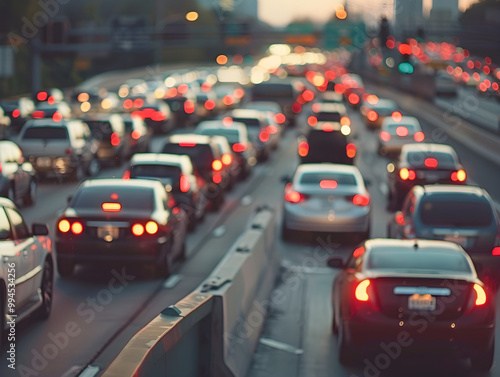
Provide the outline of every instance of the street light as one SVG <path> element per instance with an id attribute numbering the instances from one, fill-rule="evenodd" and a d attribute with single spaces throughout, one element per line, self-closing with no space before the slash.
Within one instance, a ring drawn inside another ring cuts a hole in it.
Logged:
<path id="1" fill-rule="evenodd" d="M 192 22 L 197 20 L 199 16 L 199 14 L 198 13 L 194 11 L 191 11 L 186 14 L 186 20 Z"/>

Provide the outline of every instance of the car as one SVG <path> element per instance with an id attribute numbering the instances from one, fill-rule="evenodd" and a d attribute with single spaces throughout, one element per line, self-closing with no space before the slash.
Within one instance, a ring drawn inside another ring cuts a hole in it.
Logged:
<path id="1" fill-rule="evenodd" d="M 73 275 L 75 266 L 79 264 L 125 263 L 138 264 L 153 268 L 159 277 L 167 277 L 171 271 L 172 263 L 176 260 L 183 259 L 185 255 L 185 237 L 187 225 L 187 215 L 183 210 L 176 206 L 173 198 L 161 182 L 154 180 L 109 178 L 111 179 L 90 179 L 83 182 L 75 192 L 64 211 L 57 217 L 55 242 L 57 253 L 57 268 L 61 278 L 67 278 Z"/>
<path id="2" fill-rule="evenodd" d="M 86 123 L 79 120 L 63 120 L 55 123 L 52 119 L 37 119 L 28 121 L 20 132 L 17 143 L 22 150 L 25 156 L 34 166 L 37 176 L 42 179 L 47 176 L 65 177 L 75 181 L 83 179 L 85 175 L 93 177 L 99 173 L 101 164 L 97 158 L 97 143 L 91 136 L 90 130 Z"/>
<path id="3" fill-rule="evenodd" d="M 312 104 L 310 114 L 308 118 L 308 125 L 312 127 L 318 125 L 320 126 L 328 122 L 335 122 L 340 123 L 343 125 L 351 126 L 350 118 L 347 115 L 347 111 L 344 104 L 338 103 L 327 103 L 317 102 Z"/>
<path id="4" fill-rule="evenodd" d="M 362 102 L 363 96 L 366 92 L 363 80 L 360 75 L 347 73 L 341 76 L 341 80 L 344 90 L 343 94 L 346 102 L 353 108 L 359 108 Z"/>
<path id="5" fill-rule="evenodd" d="M 239 168 L 239 178 L 243 179 L 247 177 L 257 162 L 256 153 L 255 149 L 248 139 L 247 132 L 247 128 L 244 123 L 238 122 L 232 122 L 228 123 L 220 120 L 201 121 L 193 131 L 198 134 L 211 136 L 215 135 L 224 136 L 228 141 L 234 153 L 234 158 Z"/>
<path id="6" fill-rule="evenodd" d="M 0 101 L 0 107 L 3 109 L 6 116 L 10 117 L 11 121 L 11 126 L 14 132 L 14 133 L 18 133 L 24 124 L 28 119 L 31 119 L 31 115 L 35 108 L 34 102 L 30 98 L 26 97 L 22 97 L 16 100 L 5 100 Z"/>
<path id="7" fill-rule="evenodd" d="M 97 156 L 102 163 L 111 163 L 118 166 L 130 155 L 130 143 L 129 135 L 126 133 L 124 120 L 120 114 L 106 114 L 99 113 L 86 116 L 82 119 L 90 128 L 93 137 L 97 142 L 98 147 L 97 152 Z"/>
<path id="8" fill-rule="evenodd" d="M 35 170 L 30 162 L 25 160 L 22 151 L 14 142 L 6 140 L 0 140 L 0 196 L 8 198 L 15 203 L 21 202 L 25 205 L 33 205 L 36 200 L 37 182 Z"/>
<path id="9" fill-rule="evenodd" d="M 175 200 L 178 204 L 188 215 L 188 230 L 193 230 L 198 222 L 202 221 L 205 217 L 207 205 L 207 183 L 195 169 L 189 156 L 159 153 L 138 153 L 133 156 L 123 177 L 125 179 L 157 179 L 163 184 L 167 191 L 172 194 Z"/>
<path id="10" fill-rule="evenodd" d="M 207 197 L 208 195 L 211 210 L 218 210 L 224 202 L 225 198 L 225 193 L 224 186 L 228 179 L 227 174 L 227 170 L 223 168 L 222 157 L 222 153 L 218 145 L 210 136 L 193 134 L 175 134 L 165 138 L 161 149 L 161 153 L 187 155 L 191 158 L 193 165 L 207 183 Z"/>
<path id="11" fill-rule="evenodd" d="M 296 114 L 300 112 L 297 105 L 297 99 L 300 94 L 299 90 L 297 90 L 294 84 L 299 80 L 292 79 L 290 80 L 271 80 L 256 84 L 251 88 L 250 99 L 252 101 L 271 101 L 279 103 L 287 120 L 292 127 L 295 124 Z"/>
<path id="12" fill-rule="evenodd" d="M 460 246 L 450 242 L 415 239 L 409 240 L 370 239 L 358 246 L 345 263 L 341 257 L 331 257 L 328 261 L 329 267 L 341 268 L 334 280 L 331 294 L 332 308 L 332 332 L 336 334 L 339 361 L 344 364 L 355 364 L 365 355 L 380 351 L 380 345 L 396 344 L 400 350 L 417 352 L 419 356 L 426 353 L 434 355 L 446 351 L 456 351 L 460 357 L 470 358 L 472 369 L 486 371 L 491 368 L 494 356 L 495 314 L 495 294 L 478 277 L 472 261 Z"/>
<path id="13" fill-rule="evenodd" d="M 399 209 L 405 196 L 411 189 L 414 185 L 439 184 L 467 184 L 467 176 L 466 172 L 461 164 L 455 151 L 451 146 L 442 144 L 420 143 L 404 144 L 400 154 L 394 161 L 387 165 L 389 187 L 388 196 L 388 209 L 392 211 Z"/>
<path id="14" fill-rule="evenodd" d="M 8 322 L 13 321 L 17 323 L 31 315 L 43 319 L 49 318 L 51 311 L 53 298 L 54 264 L 52 245 L 47 224 L 33 223 L 30 229 L 24 218 L 13 202 L 5 198 L 0 198 L 0 255 L 2 262 L 0 269 L 0 332 L 4 334 L 8 327 Z M 0 345 L 6 344 L 7 336 L 1 335 L 0 340 Z M 15 280 L 15 284 L 11 283 Z"/>
<path id="15" fill-rule="evenodd" d="M 346 124 L 343 125 L 339 122 L 322 122 L 313 126 L 307 128 L 305 135 L 298 136 L 298 154 L 300 159 L 300 163 L 304 164 L 309 163 L 333 163 L 353 165 L 355 157 L 357 152 L 357 148 L 351 137 L 351 128 Z"/>
<path id="16" fill-rule="evenodd" d="M 290 240 L 292 233 L 300 231 L 308 231 L 346 233 L 353 234 L 364 239 L 369 236 L 371 223 L 371 202 L 369 193 L 365 186 L 364 180 L 357 167 L 348 165 L 323 163 L 325 164 L 307 164 L 299 165 L 291 181 L 287 183 L 284 191 L 283 204 L 282 236 L 284 240 Z"/>
<path id="17" fill-rule="evenodd" d="M 153 131 L 155 133 L 160 133 L 165 134 L 169 132 L 174 128 L 174 124 L 169 106 L 165 103 L 161 101 L 157 101 L 153 102 L 146 102 L 136 110 L 132 112 L 132 116 L 138 116 L 142 118 L 146 123 Z"/>
<path id="18" fill-rule="evenodd" d="M 387 117 L 383 120 L 379 135 L 378 148 L 379 155 L 397 156 L 401 151 L 402 145 L 410 143 L 422 143 L 425 139 L 425 135 L 421 128 L 420 124 L 417 118 L 409 116 L 403 116 L 399 113 L 391 115 L 391 118 Z"/>
<path id="19" fill-rule="evenodd" d="M 44 102 L 40 102 L 35 108 L 31 115 L 33 119 L 52 118 L 56 122 L 63 120 L 69 120 L 72 114 L 70 106 L 65 102 L 58 102 L 54 103 Z"/>
<path id="20" fill-rule="evenodd" d="M 342 94 L 336 92 L 332 89 L 330 90 L 327 89 L 326 91 L 322 92 L 319 98 L 319 101 L 323 103 L 341 103 L 343 102 L 343 98 Z"/>
<path id="21" fill-rule="evenodd" d="M 487 267 L 495 268 L 500 254 L 500 222 L 493 201 L 486 190 L 475 186 L 463 185 L 426 185 L 424 186 L 414 186 L 405 199 L 401 211 L 396 212 L 388 224 L 388 234 L 390 238 L 405 238 L 409 239 L 418 238 L 452 241 L 460 245 L 466 250 L 477 265 L 485 268 L 485 275 Z"/>
<path id="22" fill-rule="evenodd" d="M 274 122 L 279 126 L 287 126 L 288 122 L 283 112 L 282 106 L 278 102 L 270 101 L 252 101 L 244 104 L 242 108 L 246 109 L 250 109 L 262 111 L 269 111 L 274 113 Z"/>
<path id="23" fill-rule="evenodd" d="M 381 126 L 383 121 L 386 117 L 390 117 L 394 112 L 398 111 L 398 106 L 393 100 L 381 98 L 373 97 L 369 97 L 367 101 L 364 101 L 360 108 L 360 112 L 362 116 L 366 126 L 370 129 L 379 129 Z"/>
<path id="24" fill-rule="evenodd" d="M 224 175 L 226 178 L 226 182 L 222 181 L 223 187 L 222 185 L 223 189 L 228 191 L 231 190 L 238 179 L 239 175 L 239 166 L 235 158 L 235 155 L 226 137 L 217 135 L 210 136 L 213 141 L 217 144 L 222 154 L 221 160 L 223 165 L 222 169 L 227 173 Z"/>
<path id="25" fill-rule="evenodd" d="M 176 88 L 168 88 L 166 97 L 162 100 L 169 106 L 173 118 L 173 122 L 176 128 L 180 128 L 197 123 L 199 119 L 198 113 L 202 110 L 199 110 L 196 96 L 189 92 L 183 94 L 179 93 Z"/>
<path id="26" fill-rule="evenodd" d="M 152 131 L 141 117 L 135 117 L 128 114 L 122 114 L 125 130 L 126 138 L 128 138 L 129 152 L 127 157 L 130 157 L 136 153 L 148 153 L 150 150 L 150 146 L 152 134 Z"/>

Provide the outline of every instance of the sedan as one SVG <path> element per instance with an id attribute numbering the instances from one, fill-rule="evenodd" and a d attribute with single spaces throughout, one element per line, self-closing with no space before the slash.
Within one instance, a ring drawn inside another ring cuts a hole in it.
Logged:
<path id="1" fill-rule="evenodd" d="M 381 155 L 398 155 L 400 152 L 403 145 L 410 143 L 420 143 L 424 141 L 425 137 L 419 122 L 415 117 L 403 116 L 398 112 L 389 117 L 385 118 L 382 124 L 379 136 L 379 146 L 378 150 Z"/>
<path id="2" fill-rule="evenodd" d="M 458 351 L 458 356 L 470 358 L 472 369 L 486 371 L 491 368 L 494 357 L 495 313 L 494 294 L 478 277 L 472 261 L 460 246 L 446 241 L 372 239 L 366 241 L 352 253 L 345 264 L 340 257 L 331 257 L 328 262 L 331 267 L 342 268 L 333 283 L 332 296 L 333 315 L 332 330 L 337 336 L 339 359 L 342 364 L 356 363 L 361 353 L 387 352 L 386 356 L 398 352 L 415 350 L 419 354 L 440 352 L 444 349 Z"/>
<path id="3" fill-rule="evenodd" d="M 328 164 L 311 164 L 299 165 L 292 180 L 285 187 L 283 204 L 284 208 L 282 227 L 282 239 L 289 240 L 293 232 L 302 231 L 335 232 L 359 234 L 365 240 L 370 234 L 370 223 L 371 209 L 370 196 L 365 186 L 363 178 L 357 167 L 338 164 Z"/>
<path id="4" fill-rule="evenodd" d="M 187 215 L 183 210 L 176 206 L 173 198 L 159 181 L 138 179 L 133 180 L 111 179 L 91 179 L 81 184 L 56 222 L 56 240 L 58 273 L 64 278 L 72 275 L 76 264 L 91 264 L 111 262 L 120 263 L 143 264 L 154 268 L 157 274 L 162 277 L 168 276 L 174 260 L 185 258 L 185 237 L 187 225 Z"/>

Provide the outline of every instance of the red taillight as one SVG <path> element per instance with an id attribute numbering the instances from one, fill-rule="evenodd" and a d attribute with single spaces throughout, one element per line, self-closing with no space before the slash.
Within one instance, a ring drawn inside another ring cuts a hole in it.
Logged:
<path id="1" fill-rule="evenodd" d="M 128 109 L 127 110 L 132 108 L 134 103 L 133 102 L 131 99 L 128 99 L 124 101 L 123 104 L 124 109 Z"/>
<path id="2" fill-rule="evenodd" d="M 209 100 L 206 101 L 204 105 L 206 109 L 210 111 L 214 109 L 216 105 L 214 100 L 209 99 Z"/>
<path id="3" fill-rule="evenodd" d="M 419 131 L 415 133 L 413 137 L 416 142 L 420 142 L 424 141 L 425 137 L 424 133 L 420 131 Z"/>
<path id="4" fill-rule="evenodd" d="M 259 137 L 260 141 L 264 143 L 268 141 L 269 139 L 269 134 L 266 130 L 262 130 L 259 135 Z"/>
<path id="5" fill-rule="evenodd" d="M 76 221 L 71 224 L 71 230 L 73 234 L 78 235 L 82 233 L 83 231 L 83 226 L 81 222 Z"/>
<path id="6" fill-rule="evenodd" d="M 181 142 L 180 141 L 179 146 L 184 147 L 192 147 L 196 146 L 196 143 L 194 142 Z"/>
<path id="7" fill-rule="evenodd" d="M 244 152 L 247 148 L 247 146 L 243 143 L 237 143 L 232 146 L 233 151 L 239 153 Z"/>
<path id="8" fill-rule="evenodd" d="M 416 176 L 416 175 L 415 171 L 406 168 L 402 168 L 399 173 L 400 178 L 403 180 L 415 180 Z"/>
<path id="9" fill-rule="evenodd" d="M 122 178 L 124 180 L 129 180 L 131 176 L 131 174 L 130 170 L 126 170 L 123 175 Z"/>
<path id="10" fill-rule="evenodd" d="M 133 106 L 137 108 L 141 108 L 144 104 L 144 101 L 143 100 L 139 98 L 140 99 L 135 99 L 133 102 Z"/>
<path id="11" fill-rule="evenodd" d="M 302 98 L 306 101 L 309 102 L 313 100 L 315 96 L 313 91 L 309 90 L 305 90 L 302 94 Z"/>
<path id="12" fill-rule="evenodd" d="M 337 181 L 333 180 L 321 180 L 319 184 L 321 189 L 333 189 L 337 188 L 338 184 Z"/>
<path id="13" fill-rule="evenodd" d="M 102 203 L 101 207 L 104 212 L 120 212 L 122 207 L 120 203 L 110 202 L 105 202 L 107 203 Z"/>
<path id="14" fill-rule="evenodd" d="M 188 177 L 184 175 L 181 175 L 180 178 L 180 190 L 185 193 L 189 191 L 190 189 L 190 182 Z"/>
<path id="15" fill-rule="evenodd" d="M 302 109 L 302 106 L 297 102 L 295 102 L 292 106 L 292 111 L 296 114 L 300 113 Z"/>
<path id="16" fill-rule="evenodd" d="M 346 147 L 346 153 L 347 157 L 352 158 L 354 158 L 356 155 L 356 147 L 354 143 L 348 143 Z"/>
<path id="17" fill-rule="evenodd" d="M 70 231 L 75 235 L 79 235 L 83 232 L 84 228 L 82 223 L 79 221 L 73 221 L 71 222 L 66 219 L 63 219 L 59 221 L 58 226 L 58 230 L 62 233 L 69 233 Z"/>
<path id="18" fill-rule="evenodd" d="M 240 99 L 244 97 L 245 93 L 244 89 L 240 88 L 238 88 L 234 90 L 233 94 L 235 98 Z"/>
<path id="19" fill-rule="evenodd" d="M 352 200 L 353 204 L 359 206 L 365 206 L 369 205 L 370 201 L 370 200 L 369 196 L 365 195 L 357 194 L 359 195 L 355 195 Z"/>
<path id="20" fill-rule="evenodd" d="M 308 124 L 312 127 L 314 127 L 318 122 L 317 118 L 314 116 L 309 116 L 308 119 Z"/>
<path id="21" fill-rule="evenodd" d="M 365 279 L 359 283 L 358 284 L 355 290 L 355 297 L 358 301 L 367 302 L 370 298 L 367 290 L 370 284 L 370 280 L 369 279 Z"/>
<path id="22" fill-rule="evenodd" d="M 367 114 L 367 119 L 372 122 L 374 122 L 378 119 L 378 115 L 376 111 L 372 110 L 369 110 Z"/>
<path id="23" fill-rule="evenodd" d="M 500 256 L 500 247 L 498 246 L 496 247 L 494 247 L 492 251 L 492 255 L 495 256 Z"/>
<path id="24" fill-rule="evenodd" d="M 39 92 L 37 95 L 37 100 L 40 101 L 45 101 L 48 97 L 48 93 L 46 92 Z"/>
<path id="25" fill-rule="evenodd" d="M 365 248 L 363 247 L 359 247 L 355 249 L 353 253 L 353 257 L 356 258 L 357 258 L 363 255 L 365 251 Z"/>
<path id="26" fill-rule="evenodd" d="M 159 111 L 154 111 L 150 117 L 153 121 L 160 122 L 165 120 L 166 118 L 165 114 L 163 112 Z"/>
<path id="27" fill-rule="evenodd" d="M 118 134 L 114 132 L 111 135 L 111 144 L 114 146 L 118 146 L 120 143 L 120 138 Z"/>
<path id="28" fill-rule="evenodd" d="M 487 299 L 485 290 L 478 284 L 476 282 L 473 287 L 476 294 L 476 298 L 475 303 L 476 306 L 482 306 L 482 305 L 486 304 Z"/>
<path id="29" fill-rule="evenodd" d="M 397 111 L 394 111 L 391 116 L 392 119 L 396 122 L 400 122 L 402 120 L 402 116 L 401 112 Z"/>
<path id="30" fill-rule="evenodd" d="M 451 174 L 451 180 L 454 182 L 464 182 L 466 179 L 466 173 L 463 169 L 459 169 L 461 170 L 456 171 Z"/>
<path id="31" fill-rule="evenodd" d="M 344 126 L 351 126 L 351 121 L 349 117 L 347 116 L 342 116 L 340 119 L 340 124 Z"/>
<path id="32" fill-rule="evenodd" d="M 220 171 L 222 169 L 223 165 L 221 161 L 219 160 L 214 160 L 212 163 L 212 167 L 214 171 Z"/>
<path id="33" fill-rule="evenodd" d="M 232 96 L 231 95 L 227 95 L 223 97 L 223 101 L 224 105 L 229 106 L 233 105 L 234 104 L 234 100 Z"/>
<path id="34" fill-rule="evenodd" d="M 223 165 L 228 166 L 233 162 L 233 158 L 230 153 L 226 153 L 222 156 L 221 160 L 223 164 Z"/>
<path id="35" fill-rule="evenodd" d="M 135 223 L 131 228 L 132 233 L 136 236 L 141 236 L 143 235 L 145 230 L 143 225 L 139 223 Z"/>
<path id="36" fill-rule="evenodd" d="M 275 122 L 279 124 L 283 124 L 286 120 L 286 118 L 284 114 L 280 113 L 278 113 L 277 115 L 276 113 L 274 120 L 275 118 Z"/>
<path id="37" fill-rule="evenodd" d="M 390 141 L 391 137 L 390 133 L 386 131 L 381 131 L 380 134 L 380 139 L 386 142 Z"/>
<path id="38" fill-rule="evenodd" d="M 43 111 L 37 110 L 32 113 L 32 117 L 38 119 L 44 118 L 45 114 L 45 112 Z"/>
<path id="39" fill-rule="evenodd" d="M 2 171 L 2 165 L 0 162 L 0 174 Z"/>
<path id="40" fill-rule="evenodd" d="M 403 126 L 400 126 L 396 128 L 396 132 L 397 136 L 402 137 L 404 137 L 408 135 L 408 130 L 407 128 Z"/>
<path id="41" fill-rule="evenodd" d="M 19 109 L 15 109 L 12 113 L 12 117 L 17 118 L 18 118 L 21 114 Z"/>
<path id="42" fill-rule="evenodd" d="M 398 212 L 395 216 L 395 221 L 398 225 L 402 226 L 406 225 L 406 222 L 404 216 L 402 212 Z"/>
<path id="43" fill-rule="evenodd" d="M 349 102 L 353 105 L 357 105 L 358 104 L 360 100 L 358 95 L 354 93 L 350 93 L 348 97 Z"/>
<path id="44" fill-rule="evenodd" d="M 424 162 L 425 166 L 428 168 L 436 168 L 438 166 L 438 162 L 437 159 L 433 158 L 426 158 Z"/>
<path id="45" fill-rule="evenodd" d="M 53 115 L 52 117 L 53 121 L 58 122 L 60 122 L 62 119 L 62 115 L 58 112 L 56 111 Z"/>
<path id="46" fill-rule="evenodd" d="M 222 179 L 222 177 L 220 173 L 215 173 L 212 178 L 212 181 L 217 184 L 221 183 Z"/>
<path id="47" fill-rule="evenodd" d="M 134 140 L 138 140 L 141 136 L 141 132 L 138 130 L 134 130 L 133 132 L 132 130 L 131 136 Z"/>
<path id="48" fill-rule="evenodd" d="M 278 129 L 276 125 L 270 125 L 266 127 L 266 130 L 270 135 L 275 134 L 278 132 Z"/>
<path id="49" fill-rule="evenodd" d="M 158 229 L 159 229 L 158 224 L 154 221 L 148 221 L 145 226 L 145 229 L 147 233 L 152 235 L 157 233 Z"/>
<path id="50" fill-rule="evenodd" d="M 288 183 L 285 188 L 285 200 L 291 203 L 292 203 L 296 204 L 305 200 L 305 196 L 302 194 L 292 189 L 292 184 Z"/>
<path id="51" fill-rule="evenodd" d="M 184 103 L 184 109 L 185 113 L 190 114 L 194 112 L 195 110 L 194 102 L 191 100 L 186 100 Z"/>
<path id="52" fill-rule="evenodd" d="M 322 131 L 327 132 L 333 132 L 334 130 L 335 129 L 333 124 L 328 122 L 327 123 L 323 123 L 322 127 Z"/>
<path id="53" fill-rule="evenodd" d="M 308 155 L 309 149 L 309 144 L 305 141 L 300 141 L 298 145 L 298 150 L 299 156 L 304 157 L 305 157 Z"/>

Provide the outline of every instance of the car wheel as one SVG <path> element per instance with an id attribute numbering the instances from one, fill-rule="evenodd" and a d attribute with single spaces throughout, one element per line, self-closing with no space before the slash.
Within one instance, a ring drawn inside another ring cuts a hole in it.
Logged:
<path id="1" fill-rule="evenodd" d="M 352 348 L 348 343 L 345 338 L 343 324 L 341 319 L 340 319 L 337 338 L 338 344 L 338 348 L 339 362 L 343 365 L 352 365 L 356 363 L 356 356 Z"/>
<path id="2" fill-rule="evenodd" d="M 99 161 L 99 160 L 94 158 L 94 159 L 91 160 L 87 169 L 87 175 L 91 177 L 94 177 L 98 175 L 101 169 L 101 165 Z"/>
<path id="3" fill-rule="evenodd" d="M 68 261 L 64 261 L 58 260 L 57 263 L 57 270 L 62 279 L 71 277 L 73 275 L 75 264 L 72 262 Z"/>
<path id="4" fill-rule="evenodd" d="M 488 349 L 478 352 L 475 356 L 471 357 L 471 366 L 473 370 L 482 371 L 489 371 L 493 365 L 494 359 L 494 341 Z"/>
<path id="5" fill-rule="evenodd" d="M 51 312 L 52 305 L 53 283 L 53 268 L 52 264 L 49 260 L 45 260 L 43 273 L 41 285 L 42 304 L 40 308 L 39 307 L 36 313 L 36 316 L 41 319 L 45 319 L 49 317 Z"/>
<path id="6" fill-rule="evenodd" d="M 177 259 L 180 261 L 185 261 L 186 259 L 186 245 L 184 241 L 183 243 L 180 252 Z"/>
<path id="7" fill-rule="evenodd" d="M 290 229 L 286 227 L 285 223 L 285 219 L 283 219 L 282 222 L 281 235 L 283 240 L 288 242 L 289 241 L 292 239 L 292 234 Z"/>
<path id="8" fill-rule="evenodd" d="M 36 200 L 37 184 L 36 182 L 33 178 L 30 182 L 28 190 L 23 200 L 25 205 L 27 206 L 31 206 L 35 204 Z"/>

